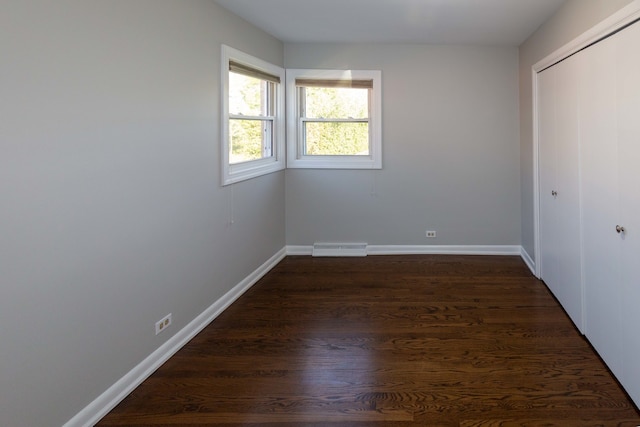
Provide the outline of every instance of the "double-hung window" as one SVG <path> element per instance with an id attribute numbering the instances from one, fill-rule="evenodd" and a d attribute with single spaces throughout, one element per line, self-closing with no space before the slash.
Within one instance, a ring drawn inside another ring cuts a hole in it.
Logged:
<path id="1" fill-rule="evenodd" d="M 292 168 L 381 169 L 381 107 L 380 103 L 381 87 L 381 71 L 341 70 L 287 70 L 287 120 L 288 155 L 287 166 Z"/>
<path id="2" fill-rule="evenodd" d="M 284 96 L 284 73 L 283 69 L 237 50 L 223 45 L 222 50 L 222 157 L 223 185 L 229 184 L 284 169 L 285 146 Z"/>
<path id="3" fill-rule="evenodd" d="M 290 168 L 361 169 L 382 169 L 381 131 L 381 72 L 376 70 L 330 70 L 292 69 L 286 71 L 286 86 L 284 69 L 227 46 L 222 45 L 222 103 L 221 136 L 222 184 L 226 185 L 284 169 L 286 147 L 286 166 Z"/>

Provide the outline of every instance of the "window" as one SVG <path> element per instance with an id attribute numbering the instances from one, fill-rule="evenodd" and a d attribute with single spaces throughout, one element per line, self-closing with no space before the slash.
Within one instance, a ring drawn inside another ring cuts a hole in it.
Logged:
<path id="1" fill-rule="evenodd" d="M 223 185 L 229 184 L 284 169 L 285 148 L 284 101 L 284 73 L 283 69 L 237 50 L 223 45 L 222 50 L 222 159 Z"/>
<path id="2" fill-rule="evenodd" d="M 287 70 L 287 114 L 288 118 L 287 131 L 287 166 L 293 168 L 381 169 L 381 71 L 331 70 Z"/>

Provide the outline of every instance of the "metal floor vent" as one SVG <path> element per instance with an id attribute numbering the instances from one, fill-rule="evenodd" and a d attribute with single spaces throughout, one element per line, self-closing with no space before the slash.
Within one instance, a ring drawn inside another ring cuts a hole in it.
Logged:
<path id="1" fill-rule="evenodd" d="M 367 243 L 314 243 L 313 247 L 312 256 L 317 257 L 336 257 L 345 256 L 362 257 L 367 256 Z"/>

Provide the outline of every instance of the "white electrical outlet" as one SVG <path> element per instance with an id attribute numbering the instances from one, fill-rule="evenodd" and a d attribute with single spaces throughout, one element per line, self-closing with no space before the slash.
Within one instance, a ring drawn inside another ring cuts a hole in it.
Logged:
<path id="1" fill-rule="evenodd" d="M 155 323 L 155 333 L 157 336 L 160 332 L 164 331 L 167 327 L 171 325 L 172 321 L 172 314 L 170 313 L 162 319 Z"/>
<path id="2" fill-rule="evenodd" d="M 428 231 L 430 230 L 426 231 L 426 237 L 429 238 L 436 238 L 436 231 Z"/>

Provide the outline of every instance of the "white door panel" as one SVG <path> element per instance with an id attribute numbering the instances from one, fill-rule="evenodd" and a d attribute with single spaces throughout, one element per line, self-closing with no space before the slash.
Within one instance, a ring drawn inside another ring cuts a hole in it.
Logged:
<path id="1" fill-rule="evenodd" d="M 551 194 L 556 192 L 557 159 L 555 147 L 556 143 L 556 91 L 557 69 L 553 67 L 540 73 L 538 78 L 539 98 L 539 151 L 540 213 L 539 226 L 541 259 L 540 264 L 541 277 L 550 289 L 554 290 L 557 286 L 558 254 L 558 246 L 557 241 L 558 235 L 556 205 L 556 197 Z"/>
<path id="2" fill-rule="evenodd" d="M 622 372 L 621 299 L 619 288 L 619 265 L 620 253 L 619 240 L 615 230 L 618 200 L 617 151 L 617 110 L 616 106 L 615 45 L 613 39 L 606 39 L 579 54 L 581 64 L 579 78 L 582 193 L 583 249 L 583 262 L 585 285 L 586 335 L 614 373 L 619 376 Z"/>
<path id="3" fill-rule="evenodd" d="M 622 333 L 624 337 L 623 352 L 623 376 L 619 379 L 630 395 L 636 402 L 640 402 L 640 48 L 640 25 L 636 24 L 617 34 L 617 87 L 619 163 L 619 215 L 618 224 L 626 230 L 619 235 L 621 250 L 621 261 L 622 327 Z"/>
<path id="4" fill-rule="evenodd" d="M 558 65 L 556 90 L 558 95 L 556 115 L 556 132 L 557 136 L 556 155 L 557 168 L 556 175 L 557 183 L 556 188 L 557 194 L 556 198 L 558 233 L 557 245 L 558 261 L 557 271 L 558 283 L 556 294 L 559 300 L 578 328 L 582 330 L 582 284 L 581 271 L 580 200 L 578 91 L 578 83 L 576 76 L 579 72 L 578 58 L 574 56 L 567 59 Z"/>
<path id="5" fill-rule="evenodd" d="M 575 76 L 579 65 L 576 58 L 568 59 L 540 73 L 538 78 L 539 124 L 540 232 L 541 277 L 563 306 L 578 328 L 583 329 L 583 308 L 580 247 L 579 134 L 578 109 L 578 84 Z"/>

